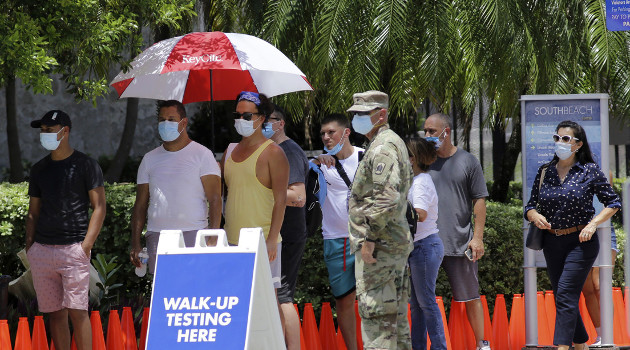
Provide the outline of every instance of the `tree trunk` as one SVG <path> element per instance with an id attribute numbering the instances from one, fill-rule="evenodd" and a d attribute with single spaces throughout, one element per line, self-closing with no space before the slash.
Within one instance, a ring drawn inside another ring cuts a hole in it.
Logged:
<path id="1" fill-rule="evenodd" d="M 491 199 L 500 202 L 506 202 L 510 199 L 508 198 L 509 182 L 513 177 L 515 168 L 519 154 L 521 151 L 521 133 L 520 116 L 515 116 L 513 119 L 513 127 L 511 136 L 506 146 L 503 158 L 501 160 L 501 170 L 498 176 L 495 176 L 491 193 Z"/>
<path id="2" fill-rule="evenodd" d="M 495 116 L 495 122 L 493 123 L 492 130 L 493 152 L 492 151 L 493 171 L 493 180 L 495 181 L 501 176 L 504 156 L 506 151 L 505 130 L 500 120 L 500 116 Z"/>
<path id="3" fill-rule="evenodd" d="M 9 154 L 10 174 L 9 181 L 15 183 L 24 181 L 24 170 L 22 162 L 17 123 L 17 117 L 16 106 L 17 102 L 16 97 L 16 84 L 15 77 L 11 74 L 9 74 L 7 79 L 5 92 L 6 96 L 7 131 L 8 149 Z"/>
<path id="4" fill-rule="evenodd" d="M 310 114 L 306 114 L 302 121 L 303 123 L 303 128 L 305 137 L 304 141 L 306 146 L 309 150 L 313 150 L 313 143 L 311 130 L 312 121 L 312 117 Z"/>
<path id="5" fill-rule="evenodd" d="M 132 147 L 134 138 L 138 115 L 139 98 L 127 98 L 127 107 L 124 128 L 118 149 L 105 175 L 105 182 L 112 183 L 119 181 L 120 178 Z"/>

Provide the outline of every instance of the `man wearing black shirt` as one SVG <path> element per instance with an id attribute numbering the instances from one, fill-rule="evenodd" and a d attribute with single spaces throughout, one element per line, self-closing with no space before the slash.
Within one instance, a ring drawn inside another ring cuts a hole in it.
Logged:
<path id="1" fill-rule="evenodd" d="M 68 141 L 72 122 L 67 114 L 59 110 L 51 110 L 40 119 L 32 122 L 31 127 L 41 129 L 40 140 L 43 147 L 52 152 L 32 167 L 29 182 L 29 208 L 26 223 L 26 249 L 29 260 L 40 311 L 49 314 L 51 336 L 57 350 L 69 350 L 71 341 L 68 320 L 69 316 L 72 322 L 78 350 L 91 349 L 92 342 L 91 328 L 88 311 L 90 251 L 101 229 L 106 211 L 106 204 L 102 172 L 97 162 L 84 154 L 71 148 Z M 87 215 L 91 206 L 93 210 L 92 216 Z"/>

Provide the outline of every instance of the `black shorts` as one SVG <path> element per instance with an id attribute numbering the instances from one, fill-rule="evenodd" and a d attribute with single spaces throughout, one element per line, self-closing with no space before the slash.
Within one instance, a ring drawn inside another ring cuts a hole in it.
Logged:
<path id="1" fill-rule="evenodd" d="M 298 274 L 305 247 L 306 240 L 292 242 L 288 242 L 283 240 L 282 244 L 281 261 L 281 287 L 277 290 L 278 300 L 280 304 L 287 303 L 293 303 L 293 297 L 295 292 Z"/>

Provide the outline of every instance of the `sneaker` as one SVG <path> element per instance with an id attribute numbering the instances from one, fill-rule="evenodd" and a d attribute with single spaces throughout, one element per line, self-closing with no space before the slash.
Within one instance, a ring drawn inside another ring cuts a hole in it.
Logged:
<path id="1" fill-rule="evenodd" d="M 599 336 L 598 335 L 594 343 L 590 345 L 595 346 L 600 346 L 601 344 L 601 337 Z"/>
<path id="2" fill-rule="evenodd" d="M 489 343 L 489 341 L 485 340 L 482 341 L 482 346 L 475 348 L 478 350 L 491 350 Z"/>

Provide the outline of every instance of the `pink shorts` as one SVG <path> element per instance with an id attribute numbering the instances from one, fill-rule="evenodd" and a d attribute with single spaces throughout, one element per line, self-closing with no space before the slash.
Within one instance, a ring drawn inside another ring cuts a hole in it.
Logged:
<path id="1" fill-rule="evenodd" d="M 27 252 L 34 285 L 37 296 L 39 311 L 45 313 L 57 311 L 66 308 L 84 310 L 88 310 L 89 290 L 89 267 L 90 257 L 85 254 L 80 243 L 76 243 L 68 245 L 47 245 L 34 243 Z"/>

